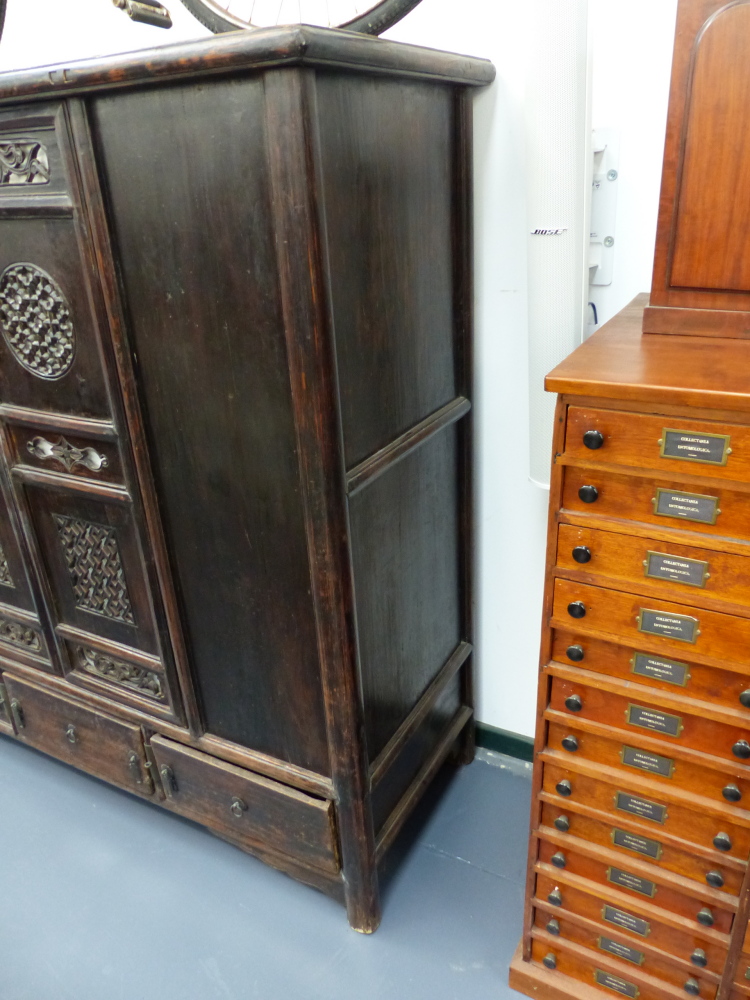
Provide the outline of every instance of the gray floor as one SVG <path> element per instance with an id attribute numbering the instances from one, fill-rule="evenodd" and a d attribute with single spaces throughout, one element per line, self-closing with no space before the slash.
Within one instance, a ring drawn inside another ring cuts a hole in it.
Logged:
<path id="1" fill-rule="evenodd" d="M 268 868 L 198 828 L 0 736 L 0 1000 L 356 1000 L 458 1000 L 519 997 L 507 988 L 507 968 L 520 932 L 531 766 L 484 750 L 470 767 L 442 774 L 439 789 L 411 821 L 386 874 L 383 925 L 373 937 L 350 931 L 343 910 L 325 897 Z"/>

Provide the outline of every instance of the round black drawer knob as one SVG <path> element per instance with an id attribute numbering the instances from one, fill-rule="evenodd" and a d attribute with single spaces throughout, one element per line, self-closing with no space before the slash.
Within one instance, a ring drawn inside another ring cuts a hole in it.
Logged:
<path id="1" fill-rule="evenodd" d="M 564 853 L 559 851 L 552 855 L 551 860 L 552 865 L 558 868 L 566 868 L 566 859 Z"/>
<path id="2" fill-rule="evenodd" d="M 718 850 L 725 851 L 731 850 L 732 846 L 732 842 L 729 836 L 724 832 L 719 832 L 713 839 L 713 844 Z"/>
<path id="3" fill-rule="evenodd" d="M 584 705 L 580 696 L 576 694 L 572 694 L 566 698 L 564 703 L 566 708 L 570 711 L 577 712 L 581 710 Z"/>
<path id="4" fill-rule="evenodd" d="M 556 888 L 551 892 L 549 893 L 547 899 L 550 904 L 557 907 L 562 906 L 563 900 L 562 894 L 558 888 Z"/>
<path id="5" fill-rule="evenodd" d="M 750 708 L 750 689 L 746 689 L 741 692 L 739 696 L 739 700 L 743 707 Z"/>
<path id="6" fill-rule="evenodd" d="M 575 619 L 580 619 L 586 616 L 586 609 L 585 604 L 581 601 L 574 601 L 569 604 L 567 608 L 568 614 Z M 748 749 L 750 750 L 750 745 Z"/>
<path id="7" fill-rule="evenodd" d="M 697 947 L 690 956 L 690 961 L 695 965 L 704 969 L 707 965 L 707 957 L 705 951 Z"/>
<path id="8" fill-rule="evenodd" d="M 565 797 L 569 797 L 572 793 L 572 789 L 571 782 L 566 779 L 561 779 L 556 785 L 556 790 L 558 794 Z"/>
<path id="9" fill-rule="evenodd" d="M 561 744 L 563 748 L 570 752 L 574 752 L 578 750 L 579 746 L 578 741 L 574 735 L 568 735 L 562 739 Z"/>
<path id="10" fill-rule="evenodd" d="M 685 982 L 684 987 L 685 992 L 691 995 L 696 996 L 700 995 L 700 984 L 696 979 L 691 977 Z"/>
<path id="11" fill-rule="evenodd" d="M 737 757 L 741 759 L 746 759 L 750 758 L 750 743 L 746 740 L 738 740 L 732 747 L 732 753 Z"/>
<path id="12" fill-rule="evenodd" d="M 591 450 L 597 450 L 603 446 L 605 439 L 603 433 L 598 430 L 588 430 L 583 435 L 583 442 L 586 447 Z"/>
<path id="13" fill-rule="evenodd" d="M 570 828 L 570 822 L 568 817 L 564 815 L 559 815 L 554 821 L 554 827 L 561 832 L 567 832 Z"/>
<path id="14" fill-rule="evenodd" d="M 722 794 L 725 799 L 730 802 L 737 802 L 741 800 L 742 794 L 737 785 L 733 784 L 728 784 L 722 788 Z"/>
<path id="15" fill-rule="evenodd" d="M 579 545 L 572 549 L 572 558 L 578 563 L 582 564 L 587 563 L 591 560 L 592 556 L 591 550 L 587 546 Z"/>
<path id="16" fill-rule="evenodd" d="M 542 961 L 544 966 L 549 969 L 556 969 L 557 964 L 556 960 L 556 956 L 550 952 L 545 955 Z"/>
<path id="17" fill-rule="evenodd" d="M 708 885 L 715 888 L 722 888 L 724 884 L 724 879 L 720 871 L 712 870 L 705 874 L 705 880 Z"/>
<path id="18" fill-rule="evenodd" d="M 583 647 L 579 645 L 570 645 L 566 651 L 566 655 L 572 662 L 579 662 L 583 660 L 585 656 L 585 653 Z"/>
<path id="19" fill-rule="evenodd" d="M 586 503 L 594 503 L 598 498 L 598 489 L 592 485 L 584 485 L 579 488 L 578 493 L 580 500 Z"/>
<path id="20" fill-rule="evenodd" d="M 708 907 L 704 907 L 697 913 L 697 921 L 704 926 L 713 926 L 714 922 L 714 917 L 711 911 Z"/>
<path id="21" fill-rule="evenodd" d="M 550 934 L 556 936 L 560 935 L 560 925 L 558 920 L 551 918 L 546 925 L 546 931 Z"/>

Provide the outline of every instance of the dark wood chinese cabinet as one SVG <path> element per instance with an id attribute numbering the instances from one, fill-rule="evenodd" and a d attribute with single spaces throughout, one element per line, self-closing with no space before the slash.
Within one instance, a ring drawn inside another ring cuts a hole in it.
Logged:
<path id="1" fill-rule="evenodd" d="M 0 415 L 2 435 L 0 546 L 0 731 L 200 823 L 253 854 L 345 902 L 352 926 L 368 932 L 379 924 L 377 865 L 423 790 L 450 751 L 465 761 L 473 754 L 470 647 L 470 87 L 491 81 L 494 69 L 483 61 L 332 31 L 300 27 L 241 33 L 140 55 L 0 76 Z"/>

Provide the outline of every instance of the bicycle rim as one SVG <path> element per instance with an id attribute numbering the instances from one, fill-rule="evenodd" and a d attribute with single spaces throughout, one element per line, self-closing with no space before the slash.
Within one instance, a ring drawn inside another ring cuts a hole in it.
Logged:
<path id="1" fill-rule="evenodd" d="M 183 5 L 206 27 L 214 33 L 303 22 L 328 27 L 338 27 L 357 32 L 376 35 L 386 30 L 416 6 L 421 0 L 384 0 L 374 3 L 363 0 L 278 0 L 182 0 Z M 310 19 L 309 13 L 316 9 L 322 13 L 318 18 L 315 13 Z M 339 16 L 344 11 L 344 17 Z"/>

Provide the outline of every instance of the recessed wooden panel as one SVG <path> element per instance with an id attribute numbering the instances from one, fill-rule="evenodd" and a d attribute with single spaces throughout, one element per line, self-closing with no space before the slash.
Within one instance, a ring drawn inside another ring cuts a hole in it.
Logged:
<path id="1" fill-rule="evenodd" d="M 22 199 L 30 198 L 34 201 L 44 201 L 70 192 L 69 184 L 61 144 L 61 131 L 65 128 L 63 110 L 60 104 L 28 104 L 5 110 L 0 116 L 0 143 L 3 147 L 3 154 L 0 158 L 0 205 L 7 211 Z"/>

